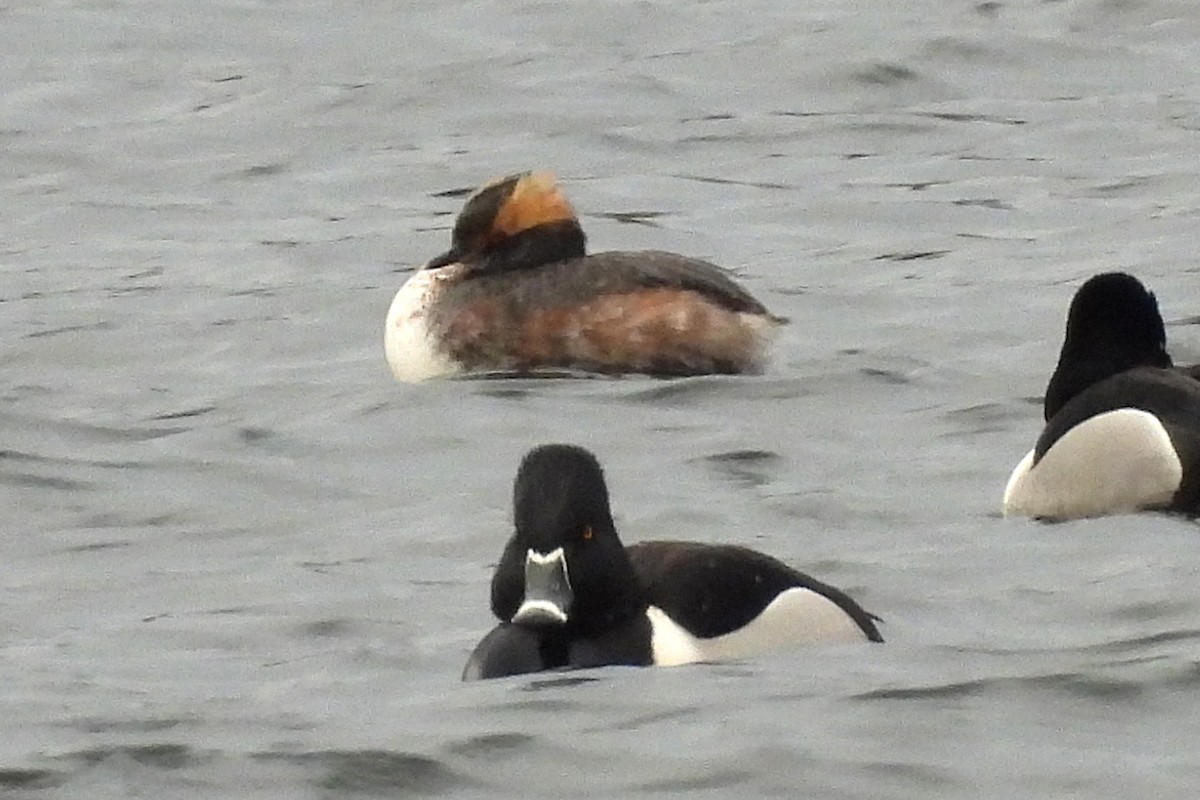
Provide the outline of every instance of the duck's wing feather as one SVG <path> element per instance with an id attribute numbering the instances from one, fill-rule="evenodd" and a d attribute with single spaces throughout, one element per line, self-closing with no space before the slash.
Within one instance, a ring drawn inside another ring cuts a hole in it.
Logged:
<path id="1" fill-rule="evenodd" d="M 636 544 L 626 548 L 636 573 L 646 589 L 649 601 L 694 635 L 701 638 L 713 638 L 738 630 L 755 618 L 784 590 L 799 587 L 821 594 L 841 608 L 858 625 L 870 641 L 883 641 L 875 623 L 878 618 L 866 611 L 841 590 L 823 583 L 771 557 L 753 550 L 731 545 L 650 541 Z"/>
<path id="2" fill-rule="evenodd" d="M 1182 370 L 1151 367 L 1139 367 L 1120 373 L 1095 384 L 1071 398 L 1047 423 L 1035 446 L 1035 463 L 1066 433 L 1083 421 L 1106 412 L 1124 408 L 1135 408 L 1151 413 L 1161 421 L 1174 438 L 1190 429 L 1195 436 L 1200 436 L 1200 382 Z"/>

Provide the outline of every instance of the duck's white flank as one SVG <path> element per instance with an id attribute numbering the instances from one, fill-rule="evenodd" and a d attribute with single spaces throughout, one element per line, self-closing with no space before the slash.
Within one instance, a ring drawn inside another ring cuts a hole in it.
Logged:
<path id="1" fill-rule="evenodd" d="M 384 340 L 386 358 L 396 378 L 410 383 L 461 372 L 459 366 L 438 349 L 436 341 L 429 329 L 427 315 L 432 304 L 441 290 L 441 283 L 454 277 L 462 267 L 453 264 L 442 268 L 419 270 L 404 283 L 393 299 L 386 318 Z"/>
<path id="2" fill-rule="evenodd" d="M 655 665 L 673 666 L 697 662 L 710 662 L 740 659 L 784 646 L 820 643 L 834 644 L 868 641 L 867 636 L 853 619 L 835 603 L 819 593 L 800 587 L 794 587 L 779 594 L 757 617 L 744 627 L 725 635 L 708 639 L 696 637 L 676 623 L 659 608 L 652 606 L 646 611 L 652 626 L 652 645 Z"/>
<path id="3" fill-rule="evenodd" d="M 1125 513 L 1168 506 L 1182 481 L 1182 466 L 1166 430 L 1155 416 L 1142 410 L 1127 408 L 1103 413 L 1078 424 L 1057 440 L 1035 466 L 1032 449 L 1016 466 L 1006 486 L 1003 501 L 1004 516 L 1028 516 L 1057 520 Z"/>

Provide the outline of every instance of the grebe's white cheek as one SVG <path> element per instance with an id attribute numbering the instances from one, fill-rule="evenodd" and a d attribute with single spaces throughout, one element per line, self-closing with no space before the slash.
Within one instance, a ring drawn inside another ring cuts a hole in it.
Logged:
<path id="1" fill-rule="evenodd" d="M 429 326 L 429 312 L 446 285 L 460 270 L 455 264 L 444 268 L 419 270 L 404 283 L 393 299 L 386 318 L 384 337 L 385 356 L 396 379 L 407 382 L 416 382 L 461 372 L 460 367 L 441 350 L 435 337 Z"/>

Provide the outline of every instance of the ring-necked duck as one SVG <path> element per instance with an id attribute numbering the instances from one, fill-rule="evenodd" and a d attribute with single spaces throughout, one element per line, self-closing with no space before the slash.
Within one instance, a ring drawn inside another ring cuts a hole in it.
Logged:
<path id="1" fill-rule="evenodd" d="M 1171 510 L 1195 514 L 1200 508 L 1200 382 L 1196 368 L 1176 368 L 1167 352 L 1165 330 L 1156 299 L 1135 277 L 1122 273 L 1103 273 L 1088 280 L 1075 294 L 1068 313 L 1065 336 L 1058 364 L 1049 382 L 1044 403 L 1046 425 L 1032 450 L 1019 462 L 1008 480 L 1003 499 L 1004 515 L 1057 520 L 1149 510 Z"/>
<path id="2" fill-rule="evenodd" d="M 577 446 L 554 444 L 535 448 L 523 458 L 514 485 L 514 533 L 505 547 L 491 584 L 491 608 L 501 622 L 474 648 L 462 675 L 469 680 L 556 669 L 619 665 L 671 665 L 742 658 L 786 644 L 883 641 L 872 616 L 841 591 L 797 571 L 771 557 L 743 547 L 668 541 L 646 542 L 624 547 L 614 528 L 603 471 L 593 454 Z"/>
<path id="3" fill-rule="evenodd" d="M 399 289 L 388 312 L 385 329 L 385 354 L 395 376 L 404 382 L 477 371 L 530 372 L 542 369 L 563 369 L 612 374 L 639 373 L 667 376 L 762 371 L 774 329 L 782 322 L 717 266 L 701 260 L 659 251 L 606 252 L 586 255 L 584 234 L 572 208 L 549 173 L 525 173 L 503 177 L 480 188 L 468 198 L 453 228 L 451 250 L 425 264 Z"/>

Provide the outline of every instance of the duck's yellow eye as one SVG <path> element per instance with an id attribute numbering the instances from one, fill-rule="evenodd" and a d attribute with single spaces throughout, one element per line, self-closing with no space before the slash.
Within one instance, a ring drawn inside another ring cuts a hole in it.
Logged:
<path id="1" fill-rule="evenodd" d="M 593 537 L 593 532 L 591 526 L 585 526 L 582 531 L 581 535 L 583 540 L 591 540 Z"/>

